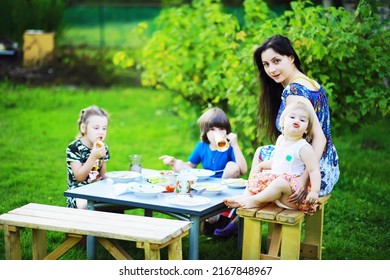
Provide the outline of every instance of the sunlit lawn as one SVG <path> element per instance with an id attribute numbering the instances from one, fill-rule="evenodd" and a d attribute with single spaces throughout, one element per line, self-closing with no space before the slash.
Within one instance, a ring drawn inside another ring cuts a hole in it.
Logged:
<path id="1" fill-rule="evenodd" d="M 15 87 L 2 83 L 0 87 L 0 152 L 1 162 L 0 175 L 2 179 L 0 183 L 0 214 L 30 202 L 65 206 L 65 198 L 63 193 L 66 188 L 65 148 L 77 135 L 77 120 L 80 109 L 95 104 L 107 109 L 110 114 L 110 120 L 107 141 L 112 157 L 108 164 L 108 170 L 126 170 L 128 166 L 128 155 L 132 153 L 142 153 L 144 160 L 144 167 L 158 169 L 166 169 L 158 159 L 161 154 L 172 154 L 179 158 L 186 159 L 198 139 L 198 133 L 192 124 L 184 122 L 172 112 L 172 95 L 167 92 L 136 88 L 87 89 L 67 87 L 33 88 L 22 86 Z M 357 132 L 346 132 L 334 138 L 340 157 L 341 177 L 333 192 L 325 212 L 323 259 L 390 259 L 390 241 L 388 217 L 390 217 L 390 184 L 388 178 L 390 129 L 387 118 Z M 202 236 L 200 244 L 200 259 L 240 259 L 236 237 L 224 240 Z M 24 231 L 22 235 L 23 258 L 31 258 L 30 232 Z M 86 259 L 85 250 L 77 248 L 64 255 L 66 259 Z M 64 238 L 63 234 L 51 233 L 48 239 L 50 251 Z M 3 234 L 0 230 L 0 259 L 5 259 Z M 100 248 L 97 257 L 104 260 L 113 258 Z M 184 238 L 184 258 L 188 253 L 188 239 Z M 125 244 L 126 248 L 134 251 L 133 245 Z M 138 250 L 136 256 L 142 258 Z M 198 116 L 193 116 L 194 123 Z M 246 155 L 248 160 L 253 155 Z"/>
<path id="2" fill-rule="evenodd" d="M 189 129 L 190 126 L 172 113 L 172 97 L 170 93 L 136 88 L 114 88 L 107 90 L 90 90 L 61 87 L 43 88 L 11 87 L 0 85 L 2 93 L 0 97 L 0 126 L 2 131 L 0 139 L 2 161 L 1 166 L 0 196 L 5 198 L 0 205 L 0 214 L 30 202 L 65 206 L 66 174 L 65 149 L 78 133 L 77 119 L 80 109 L 95 104 L 104 108 L 111 114 L 106 142 L 110 147 L 111 158 L 108 164 L 108 170 L 127 170 L 129 165 L 128 154 L 139 153 L 143 155 L 143 164 L 144 168 L 161 169 L 166 168 L 157 157 L 163 154 L 172 154 L 179 158 L 186 159 L 198 139 L 198 132 Z M 31 258 L 30 235 L 27 231 L 22 234 L 24 241 L 25 258 Z M 87 258 L 83 249 L 73 249 L 64 257 L 70 259 Z M 64 238 L 64 234 L 53 233 L 49 235 L 49 250 Z M 4 259 L 4 247 L 2 231 L 0 236 L 0 259 Z M 203 249 L 203 258 L 212 258 L 213 250 L 209 251 Z M 103 249 L 99 258 L 112 258 Z M 229 243 L 236 249 L 236 243 L 233 238 Z M 204 247 L 209 242 L 205 237 Z M 139 214 L 138 210 L 129 213 Z M 184 254 L 189 254 L 186 248 Z M 187 244 L 186 238 L 183 244 Z"/>
<path id="3" fill-rule="evenodd" d="M 110 120 L 107 141 L 112 157 L 108 163 L 108 170 L 128 170 L 128 155 L 134 153 L 142 153 L 144 168 L 166 169 L 158 159 L 161 154 L 170 154 L 185 160 L 199 138 L 195 123 L 198 116 L 189 114 L 190 122 L 181 120 L 172 110 L 174 96 L 169 92 L 138 88 L 115 87 L 107 89 L 89 89 L 66 87 L 31 88 L 24 86 L 13 86 L 6 83 L 0 83 L 0 177 L 0 214 L 30 202 L 65 206 L 66 173 L 65 150 L 70 141 L 74 139 L 78 131 L 77 122 L 79 111 L 83 108 L 94 104 L 105 108 L 110 114 Z M 390 207 L 390 183 L 387 176 L 390 164 L 389 150 L 390 134 L 389 118 L 378 121 L 374 120 L 372 124 L 357 131 L 350 132 L 346 128 L 341 134 L 333 133 L 333 138 L 339 153 L 341 176 L 326 207 L 323 235 L 323 259 L 328 260 L 390 259 Z M 65 30 L 62 37 L 57 40 L 57 45 L 87 45 L 94 48 L 102 46 L 111 48 L 135 49 L 144 43 L 139 38 L 132 36 L 131 30 L 137 23 L 125 23 L 105 22 L 103 30 L 98 25 L 86 27 L 73 26 Z M 222 259 L 241 259 L 237 248 L 237 238 L 220 239 L 201 236 L 200 245 L 200 258 L 213 260 Z M 31 259 L 31 232 L 22 231 L 22 254 L 25 259 Z M 85 249 L 76 248 L 65 254 L 64 259 L 86 259 Z M 49 251 L 59 244 L 64 238 L 63 234 L 51 232 L 48 237 Z M 131 244 L 123 244 L 133 254 L 141 260 L 143 255 Z M 0 259 L 5 259 L 3 233 L 0 229 Z M 111 259 L 112 257 L 98 247 L 98 259 Z M 184 258 L 188 257 L 188 239 L 184 237 Z M 251 164 L 252 154 L 247 154 L 248 164 Z"/>

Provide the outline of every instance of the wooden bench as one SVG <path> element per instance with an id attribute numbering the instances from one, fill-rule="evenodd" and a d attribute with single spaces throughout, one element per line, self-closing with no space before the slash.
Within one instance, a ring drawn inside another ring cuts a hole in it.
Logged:
<path id="1" fill-rule="evenodd" d="M 136 242 L 138 248 L 144 248 L 145 259 L 150 260 L 160 259 L 160 249 L 168 246 L 168 259 L 182 260 L 182 237 L 186 236 L 191 226 L 191 222 L 176 220 L 130 215 L 68 208 L 64 207 L 31 203 L 0 215 L 0 228 L 4 229 L 5 251 L 6 259 L 21 259 L 20 229 L 25 228 L 32 228 L 32 241 L 33 259 L 58 259 L 81 240 L 85 236 L 95 236 L 102 246 L 116 259 L 133 259 L 115 240 L 124 240 Z M 46 231 L 55 231 L 67 233 L 67 240 L 47 255 Z"/>
<path id="2" fill-rule="evenodd" d="M 281 260 L 316 259 L 321 259 L 322 253 L 322 232 L 323 226 L 325 205 L 330 197 L 329 195 L 320 198 L 321 205 L 312 216 L 307 216 L 299 210 L 289 210 L 279 207 L 273 203 L 267 204 L 264 208 L 237 209 L 237 214 L 244 220 L 242 259 L 248 260 L 271 259 Z M 268 223 L 267 253 L 262 253 L 261 249 L 262 243 L 262 229 L 263 223 Z M 304 221 L 305 227 L 304 238 L 302 243 L 302 225 Z"/>

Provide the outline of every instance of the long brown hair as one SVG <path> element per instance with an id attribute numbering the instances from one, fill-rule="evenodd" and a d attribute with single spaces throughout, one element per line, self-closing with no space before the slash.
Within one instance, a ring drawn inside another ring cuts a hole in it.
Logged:
<path id="1" fill-rule="evenodd" d="M 298 70 L 304 73 L 301 67 L 299 58 L 288 38 L 281 35 L 276 35 L 269 38 L 259 47 L 254 51 L 254 62 L 259 72 L 259 79 L 261 88 L 258 103 L 258 112 L 257 125 L 258 129 L 264 129 L 270 139 L 274 141 L 280 133 L 278 130 L 275 122 L 277 117 L 278 111 L 281 104 L 281 96 L 283 91 L 283 87 L 280 83 L 276 83 L 273 79 L 268 76 L 264 68 L 261 56 L 264 51 L 271 48 L 277 53 L 281 55 L 294 57 L 294 63 Z"/>

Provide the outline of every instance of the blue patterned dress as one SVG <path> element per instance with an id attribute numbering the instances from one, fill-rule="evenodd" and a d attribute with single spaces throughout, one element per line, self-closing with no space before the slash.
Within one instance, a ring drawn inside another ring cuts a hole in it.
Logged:
<path id="1" fill-rule="evenodd" d="M 286 100 L 289 95 L 301 96 L 309 99 L 314 108 L 316 114 L 318 118 L 327 141 L 323 155 L 320 161 L 321 185 L 319 196 L 324 196 L 330 193 L 338 180 L 340 174 L 338 156 L 336 149 L 331 138 L 331 131 L 329 107 L 326 94 L 323 88 L 321 87 L 317 90 L 311 90 L 300 84 L 296 83 L 292 83 L 284 89 L 282 96 L 282 101 L 277 115 L 276 124 L 279 131 L 282 131 L 279 122 L 280 116 L 286 105 Z M 270 159 L 273 154 L 274 149 L 274 145 L 267 145 L 260 148 L 259 158 L 261 161 Z"/>

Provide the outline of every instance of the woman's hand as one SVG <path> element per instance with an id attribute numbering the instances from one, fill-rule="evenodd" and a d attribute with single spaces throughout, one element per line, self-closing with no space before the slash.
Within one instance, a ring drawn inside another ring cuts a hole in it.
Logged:
<path id="1" fill-rule="evenodd" d="M 306 199 L 307 202 L 311 204 L 314 204 L 318 202 L 319 195 L 318 193 L 314 191 L 310 191 L 307 196 Z"/>
<path id="2" fill-rule="evenodd" d="M 298 187 L 297 188 L 294 193 L 292 193 L 289 197 L 288 202 L 293 203 L 299 202 L 300 201 L 306 196 L 307 192 L 306 185 L 307 187 L 307 172 L 304 172 L 301 176 L 297 178 Z"/>

